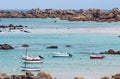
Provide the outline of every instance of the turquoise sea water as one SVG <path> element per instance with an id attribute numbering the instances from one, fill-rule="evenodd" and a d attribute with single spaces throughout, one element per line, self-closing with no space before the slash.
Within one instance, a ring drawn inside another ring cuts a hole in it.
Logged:
<path id="1" fill-rule="evenodd" d="M 50 19 L 50 18 L 45 19 L 43 18 L 1 18 L 2 21 L 0 21 L 1 26 L 2 25 L 10 25 L 8 24 L 21 25 L 28 26 L 34 28 L 69 28 L 67 27 L 72 28 L 89 28 L 100 27 L 104 27 L 102 28 L 107 27 L 119 27 L 120 23 L 120 22 L 114 22 L 110 23 L 104 22 L 85 22 L 79 21 L 81 22 L 71 21 L 72 22 L 65 20 L 61 20 L 57 18 Z M 56 21 L 57 21 L 57 23 L 53 22 Z"/>
<path id="2" fill-rule="evenodd" d="M 25 48 L 21 47 L 24 44 L 29 44 L 28 53 L 31 55 L 36 56 L 41 55 L 45 58 L 43 63 L 39 64 L 28 64 L 28 66 L 35 67 L 33 66 L 40 67 L 42 71 L 45 71 L 50 73 L 55 77 L 58 79 L 73 79 L 73 77 L 78 76 L 84 76 L 88 79 L 99 79 L 95 77 L 97 76 L 101 76 L 106 74 L 108 75 L 112 73 L 120 72 L 120 60 L 120 55 L 105 55 L 104 59 L 97 60 L 93 60 L 88 57 L 93 53 L 97 54 L 101 52 L 107 51 L 109 49 L 120 50 L 120 39 L 117 34 L 101 34 L 97 33 L 97 34 L 92 33 L 88 34 L 89 33 L 73 34 L 30 34 L 32 33 L 24 34 L 12 34 L 14 33 L 10 34 L 6 33 L 8 34 L 0 34 L 0 44 L 8 43 L 9 44 L 16 48 L 13 50 L 0 50 L 0 72 L 4 72 L 10 74 L 23 74 L 25 73 L 20 70 L 20 66 L 24 66 L 24 65 L 21 58 L 25 53 Z M 11 24 L 18 25 L 27 25 L 28 27 L 37 28 L 85 28 L 92 27 L 90 28 L 99 27 L 119 27 L 120 23 L 119 22 L 115 23 L 107 23 L 87 22 L 71 22 L 63 20 L 55 19 L 38 19 L 34 18 L 32 19 L 26 18 L 28 19 L 22 18 L 24 19 L 16 18 L 1 18 L 0 24 L 3 25 L 7 25 Z M 56 52 L 60 52 L 60 51 L 64 52 L 68 52 L 72 54 L 74 56 L 70 58 L 53 58 L 50 53 Z M 50 45 L 54 45 L 58 46 L 58 49 L 46 49 L 47 46 L 52 46 Z M 71 45 L 71 47 L 66 47 L 66 45 Z M 54 23 L 55 20 L 57 20 L 57 23 Z M 36 74 L 38 72 L 32 72 Z"/>

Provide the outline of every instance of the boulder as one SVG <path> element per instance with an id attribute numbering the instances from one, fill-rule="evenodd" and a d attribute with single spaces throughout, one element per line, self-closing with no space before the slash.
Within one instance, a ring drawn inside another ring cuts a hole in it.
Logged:
<path id="1" fill-rule="evenodd" d="M 26 71 L 26 76 L 28 77 L 35 76 L 30 72 L 32 71 Z"/>
<path id="2" fill-rule="evenodd" d="M 11 79 L 21 79 L 20 75 L 11 75 Z"/>
<path id="3" fill-rule="evenodd" d="M 65 13 L 64 10 L 63 10 L 59 9 L 61 10 L 56 10 L 56 13 L 59 14 L 64 14 Z"/>
<path id="4" fill-rule="evenodd" d="M 112 49 L 109 49 L 108 52 L 108 54 L 115 54 L 117 52 Z"/>
<path id="5" fill-rule="evenodd" d="M 103 78 L 99 78 L 102 79 L 109 79 L 109 77 L 101 77 Z"/>
<path id="6" fill-rule="evenodd" d="M 8 15 L 8 17 L 13 18 L 18 17 L 18 13 L 16 12 L 10 12 Z"/>
<path id="7" fill-rule="evenodd" d="M 78 77 L 74 77 L 74 79 L 86 79 L 84 77 L 80 76 Z"/>
<path id="8" fill-rule="evenodd" d="M 112 79 L 120 79 L 120 73 L 114 75 L 113 74 Z"/>
<path id="9" fill-rule="evenodd" d="M 116 51 L 112 49 L 107 50 L 109 51 L 101 52 L 101 54 L 120 54 L 120 51 Z"/>
<path id="10" fill-rule="evenodd" d="M 71 45 L 66 45 L 66 47 L 71 47 Z"/>
<path id="11" fill-rule="evenodd" d="M 75 16 L 69 19 L 69 20 L 76 21 L 85 20 L 86 18 L 86 16 L 78 14 L 80 15 L 76 16 Z"/>
<path id="12" fill-rule="evenodd" d="M 11 45 L 7 44 L 2 44 L 1 46 L 0 44 L 0 49 L 6 50 L 13 49 L 14 49 Z"/>
<path id="13" fill-rule="evenodd" d="M 33 75 L 30 71 L 26 71 L 26 75 L 11 75 L 10 79 L 37 79 L 37 77 Z"/>
<path id="14" fill-rule="evenodd" d="M 65 13 L 71 15 L 75 15 L 77 13 L 73 10 L 66 10 Z"/>
<path id="15" fill-rule="evenodd" d="M 0 73 L 0 79 L 10 79 L 10 75 L 9 77 L 6 73 Z"/>
<path id="16" fill-rule="evenodd" d="M 117 14 L 115 18 L 116 18 L 117 21 L 120 21 L 120 15 Z"/>
<path id="17" fill-rule="evenodd" d="M 45 13 L 48 14 L 55 14 L 56 12 L 54 10 L 50 9 L 45 9 Z"/>
<path id="18" fill-rule="evenodd" d="M 51 75 L 49 73 L 45 72 L 41 71 L 43 72 L 39 72 L 37 75 L 37 79 L 53 79 Z"/>
<path id="19" fill-rule="evenodd" d="M 48 46 L 47 49 L 57 49 L 59 47 L 57 46 Z"/>
<path id="20" fill-rule="evenodd" d="M 26 75 L 18 75 L 22 78 L 20 79 L 26 79 Z"/>

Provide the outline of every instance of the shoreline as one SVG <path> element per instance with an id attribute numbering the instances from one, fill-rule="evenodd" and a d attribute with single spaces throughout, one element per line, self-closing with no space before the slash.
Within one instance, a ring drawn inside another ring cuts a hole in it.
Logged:
<path id="1" fill-rule="evenodd" d="M 95 73 L 88 73 L 90 74 L 86 73 L 81 73 L 75 74 L 71 73 L 73 74 L 68 73 L 66 74 L 67 73 L 62 73 L 61 75 L 61 73 L 56 75 L 52 73 L 47 72 L 48 73 L 50 74 L 53 79 L 75 79 L 75 77 L 83 77 L 85 79 L 107 79 L 103 77 L 106 77 L 110 79 L 117 74 L 120 74 L 119 72 L 106 73 L 104 72 L 99 73 L 93 72 Z M 19 78 L 24 75 L 25 75 L 26 72 L 29 72 L 33 74 L 34 76 L 35 79 L 36 79 L 35 75 L 36 77 L 38 73 L 42 72 L 46 72 L 47 71 L 42 71 L 36 72 L 36 74 L 33 73 L 35 72 L 29 71 L 25 71 L 24 73 L 20 74 L 10 74 L 3 72 L 0 73 L 0 77 L 1 79 L 1 74 L 5 74 L 7 75 L 4 77 L 10 77 L 14 75 L 15 77 L 19 77 Z M 11 77 L 10 79 L 12 79 Z M 3 76 L 4 76 L 5 75 L 3 75 Z M 3 79 L 4 79 L 4 78 L 3 77 Z M 10 78 L 8 78 L 8 79 L 9 79 Z M 23 77 L 23 79 L 24 79 L 24 78 Z M 25 79 L 26 79 L 26 78 L 25 77 Z"/>

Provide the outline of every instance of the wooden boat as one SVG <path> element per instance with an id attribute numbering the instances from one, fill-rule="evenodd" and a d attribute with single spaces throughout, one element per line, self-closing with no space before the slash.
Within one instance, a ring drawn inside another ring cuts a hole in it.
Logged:
<path id="1" fill-rule="evenodd" d="M 90 58 L 93 59 L 102 59 L 106 56 L 96 55 L 90 55 Z"/>
<path id="2" fill-rule="evenodd" d="M 56 52 L 51 54 L 53 55 L 51 56 L 56 57 L 71 57 L 73 56 L 69 53 Z"/>
<path id="3" fill-rule="evenodd" d="M 21 70 L 24 71 L 40 71 L 40 68 L 36 67 L 21 67 Z"/>

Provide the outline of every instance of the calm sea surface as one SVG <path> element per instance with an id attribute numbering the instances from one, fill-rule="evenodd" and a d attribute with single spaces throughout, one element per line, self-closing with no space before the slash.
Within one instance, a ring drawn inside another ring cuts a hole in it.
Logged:
<path id="1" fill-rule="evenodd" d="M 0 50 L 0 72 L 4 72 L 10 74 L 22 74 L 26 73 L 20 70 L 20 67 L 24 65 L 21 58 L 25 53 L 25 48 L 21 47 L 24 44 L 29 44 L 28 53 L 31 55 L 36 56 L 41 55 L 45 58 L 43 63 L 39 64 L 27 64 L 28 66 L 35 67 L 40 67 L 42 72 L 43 71 L 48 72 L 58 79 L 72 79 L 76 76 L 85 76 L 86 79 L 97 79 L 96 76 L 108 75 L 113 73 L 120 72 L 120 55 L 104 55 L 107 56 L 103 59 L 97 60 L 93 60 L 88 57 L 93 53 L 97 54 L 101 52 L 107 51 L 109 49 L 120 50 L 120 38 L 118 38 L 118 34 L 96 34 L 92 33 L 88 34 L 87 33 L 83 34 L 29 34 L 10 34 L 6 33 L 8 34 L 0 34 L 0 44 L 2 44 L 6 43 L 11 45 L 16 48 L 13 50 Z M 107 23 L 105 22 L 101 23 L 93 22 L 70 22 L 65 20 L 53 19 L 48 18 L 46 19 L 41 19 L 31 18 L 33 19 L 27 18 L 1 18 L 0 25 L 8 25 L 10 24 L 27 26 L 30 28 L 79 28 L 83 28 L 108 27 L 118 27 L 120 26 L 120 22 Z M 57 52 L 62 52 L 68 52 L 70 53 L 74 56 L 70 58 L 53 58 L 50 53 Z M 50 46 L 53 45 L 58 46 L 58 49 L 46 49 L 46 47 Z M 66 47 L 66 45 L 71 45 L 71 47 Z M 55 24 L 54 21 L 58 21 Z M 32 72 L 36 74 L 38 72 Z"/>

